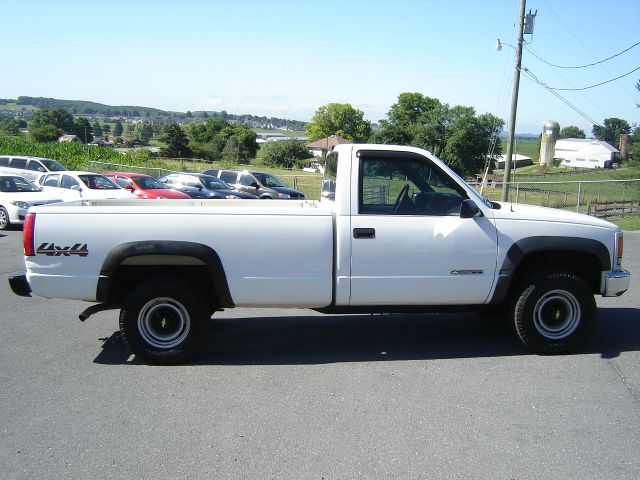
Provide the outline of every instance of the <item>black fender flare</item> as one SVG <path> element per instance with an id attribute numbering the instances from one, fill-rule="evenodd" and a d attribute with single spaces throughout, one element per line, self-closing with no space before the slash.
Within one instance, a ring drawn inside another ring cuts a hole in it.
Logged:
<path id="1" fill-rule="evenodd" d="M 220 307 L 233 307 L 234 305 L 229 288 L 225 271 L 219 256 L 213 248 L 199 243 L 183 241 L 149 240 L 145 241 L 128 242 L 119 245 L 109 252 L 102 265 L 98 282 L 96 296 L 98 301 L 103 302 L 108 301 L 112 281 L 117 270 L 126 259 L 142 256 L 174 256 L 189 257 L 199 260 L 207 267 L 220 302 Z"/>
<path id="2" fill-rule="evenodd" d="M 517 269 L 519 265 L 525 257 L 533 253 L 550 252 L 572 252 L 587 253 L 595 256 L 600 262 L 602 271 L 611 270 L 611 256 L 609 251 L 603 243 L 596 240 L 578 237 L 535 236 L 521 239 L 513 244 L 509 249 L 502 265 L 499 269 L 497 283 L 489 304 L 500 304 L 505 300 Z"/>

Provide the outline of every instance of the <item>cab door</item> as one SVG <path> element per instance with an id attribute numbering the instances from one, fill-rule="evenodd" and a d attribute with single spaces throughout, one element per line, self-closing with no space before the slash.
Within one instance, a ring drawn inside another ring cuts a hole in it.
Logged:
<path id="1" fill-rule="evenodd" d="M 350 305 L 436 305 L 479 304 L 485 301 L 492 287 L 496 270 L 497 248 L 497 233 L 488 208 L 483 216 L 460 218 L 460 206 L 467 197 L 465 190 L 429 159 L 410 152 L 360 151 L 359 164 L 357 211 L 351 216 L 351 290 Z"/>

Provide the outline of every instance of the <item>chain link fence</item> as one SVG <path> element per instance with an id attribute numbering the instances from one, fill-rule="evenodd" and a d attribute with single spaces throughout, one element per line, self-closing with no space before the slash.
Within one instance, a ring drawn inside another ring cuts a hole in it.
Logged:
<path id="1" fill-rule="evenodd" d="M 511 182 L 509 193 L 509 201 L 520 203 L 570 210 L 603 218 L 623 216 L 640 216 L 640 178 L 631 180 L 569 181 L 533 181 Z M 93 161 L 89 161 L 89 168 L 95 172 L 117 171 L 138 172 L 157 177 L 191 169 L 173 170 L 165 168 Z M 307 174 L 301 175 L 296 174 L 286 175 L 278 174 L 280 178 L 295 189 L 305 192 L 308 199 L 319 199 L 321 194 L 322 175 L 317 174 L 311 175 Z M 503 182 L 490 182 L 481 187 L 480 183 L 471 183 L 478 192 L 492 200 L 501 200 Z M 366 194 L 388 196 L 388 191 L 374 191 L 370 187 Z"/>
<path id="2" fill-rule="evenodd" d="M 511 182 L 509 192 L 509 201 L 514 202 L 569 210 L 605 218 L 615 216 L 640 215 L 640 179 L 628 180 L 572 181 L 552 182 L 548 181 L 538 182 Z M 502 182 L 493 182 L 482 187 L 482 194 L 492 200 L 500 200 L 503 186 Z M 479 184 L 474 184 L 476 190 L 481 191 Z"/>

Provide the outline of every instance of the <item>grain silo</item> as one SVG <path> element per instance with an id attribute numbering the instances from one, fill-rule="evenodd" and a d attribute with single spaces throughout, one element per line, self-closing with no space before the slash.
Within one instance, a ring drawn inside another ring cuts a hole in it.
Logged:
<path id="1" fill-rule="evenodd" d="M 555 148 L 555 144 L 559 137 L 560 127 L 558 122 L 550 120 L 544 124 L 542 136 L 541 140 L 540 157 L 539 161 L 541 166 L 553 166 Z"/>

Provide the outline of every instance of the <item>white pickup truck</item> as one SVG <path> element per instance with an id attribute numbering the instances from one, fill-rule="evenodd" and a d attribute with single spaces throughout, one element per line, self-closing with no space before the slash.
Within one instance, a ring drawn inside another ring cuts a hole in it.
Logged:
<path id="1" fill-rule="evenodd" d="M 630 274 L 622 269 L 623 235 L 620 228 L 606 221 L 566 211 L 518 204 L 488 202 L 431 153 L 417 148 L 384 145 L 340 144 L 327 158 L 322 201 L 250 202 L 231 200 L 84 200 L 31 209 L 23 227 L 26 273 L 9 279 L 15 294 L 97 301 L 80 315 L 82 320 L 99 310 L 119 308 L 121 333 L 135 355 L 151 363 L 177 363 L 185 360 L 203 343 L 212 313 L 220 309 L 236 307 L 301 307 L 327 312 L 466 311 L 495 311 L 508 316 L 520 341 L 535 353 L 561 353 L 577 348 L 593 328 L 597 314 L 594 295 L 619 296 L 629 288 Z"/>

